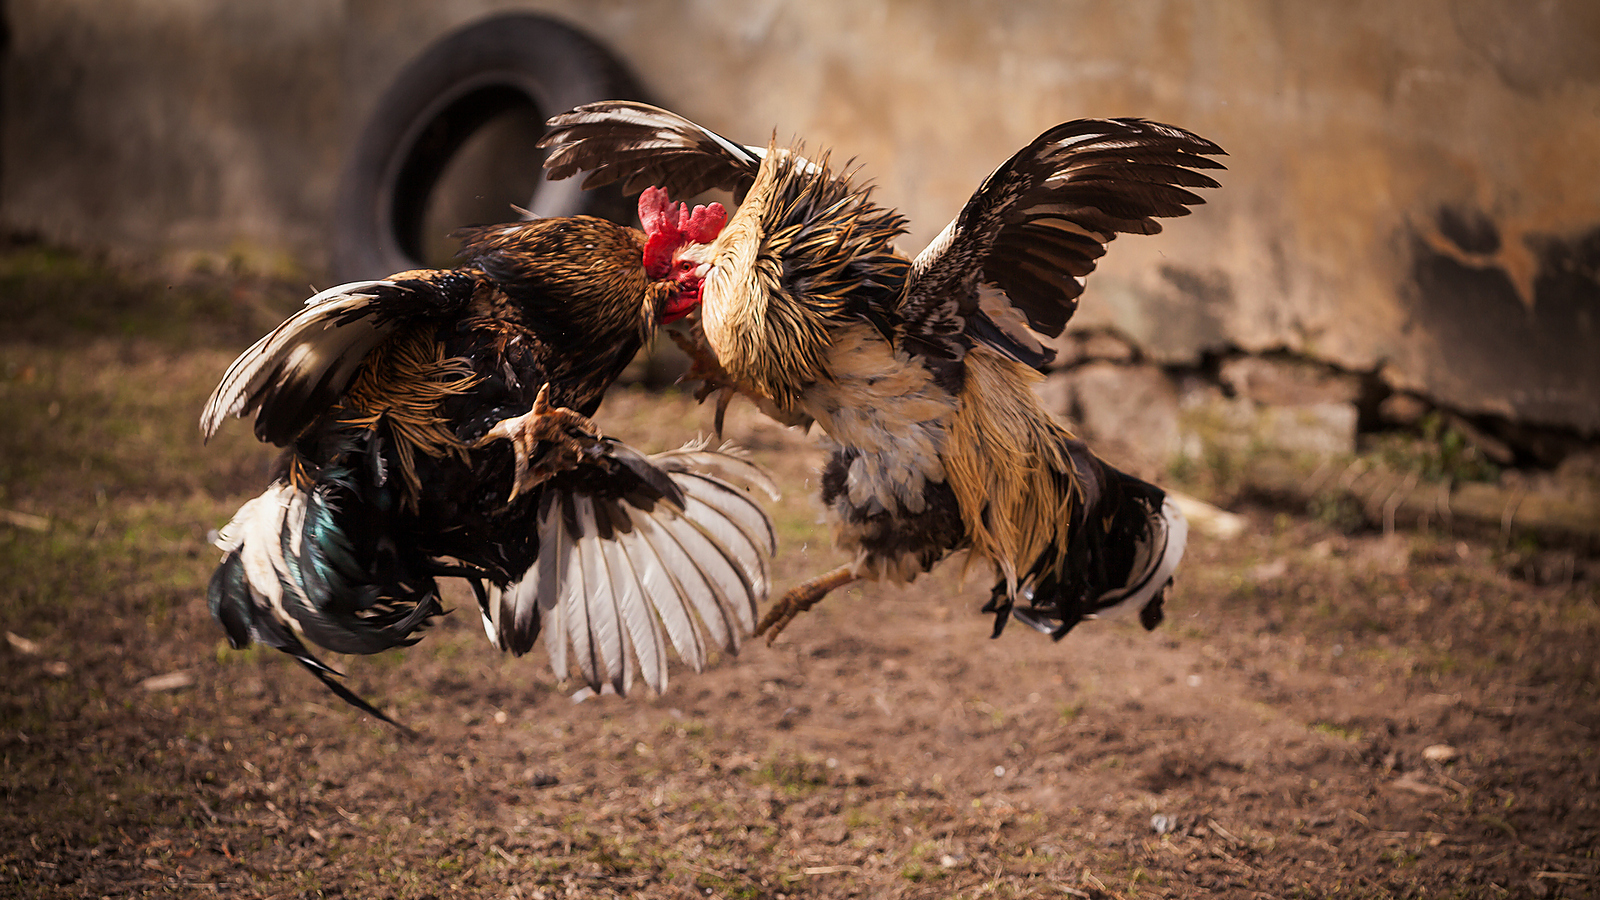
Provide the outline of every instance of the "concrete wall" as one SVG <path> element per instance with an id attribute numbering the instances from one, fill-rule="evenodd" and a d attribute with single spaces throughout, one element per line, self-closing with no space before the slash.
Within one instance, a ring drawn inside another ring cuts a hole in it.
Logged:
<path id="1" fill-rule="evenodd" d="M 1160 362 L 1192 362 L 1208 351 L 1285 349 L 1383 378 L 1462 410 L 1600 433 L 1600 6 L 1591 0 L 1354 2 L 1065 2 L 1058 0 L 807 3 L 717 0 L 494 3 L 266 0 L 7 0 L 12 44 L 4 75 L 4 133 L 0 151 L 0 225 L 88 247 L 180 260 L 230 254 L 249 266 L 318 274 L 327 264 L 327 224 L 340 159 L 380 93 L 409 58 L 449 29 L 507 7 L 546 11 L 582 27 L 618 52 L 663 103 L 745 142 L 797 135 L 858 159 L 914 224 L 913 249 L 935 233 L 992 166 L 1051 123 L 1086 115 L 1139 115 L 1185 125 L 1230 150 L 1224 190 L 1160 237 L 1119 239 L 1084 297 L 1078 324 L 1118 329 Z"/>

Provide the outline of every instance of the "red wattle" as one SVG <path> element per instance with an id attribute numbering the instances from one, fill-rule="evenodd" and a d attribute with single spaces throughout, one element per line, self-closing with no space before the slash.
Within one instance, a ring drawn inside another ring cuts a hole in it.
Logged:
<path id="1" fill-rule="evenodd" d="M 693 291 L 684 291 L 665 304 L 658 318 L 661 324 L 670 324 L 683 318 L 693 311 L 700 303 L 699 290 Z"/>

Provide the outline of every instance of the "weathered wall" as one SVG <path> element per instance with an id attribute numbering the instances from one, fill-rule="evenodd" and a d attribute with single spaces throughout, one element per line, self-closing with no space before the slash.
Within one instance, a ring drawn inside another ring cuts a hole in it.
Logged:
<path id="1" fill-rule="evenodd" d="M 4 129 L 0 152 L 0 220 L 7 229 L 35 232 L 67 244 L 187 262 L 198 254 L 240 255 L 248 265 L 293 271 L 302 259 L 316 269 L 346 129 L 342 125 L 340 40 L 347 16 L 339 5 L 311 0 L 230 3 L 225 0 L 140 0 L 9 0 L 3 7 L 12 36 L 4 73 Z"/>
<path id="2" fill-rule="evenodd" d="M 991 166 L 1053 122 L 1086 115 L 1140 115 L 1177 123 L 1217 140 L 1232 153 L 1222 192 L 1159 238 L 1118 240 L 1084 298 L 1079 323 L 1121 330 L 1158 361 L 1192 361 L 1209 349 L 1286 349 L 1382 377 L 1461 409 L 1600 433 L 1600 3 L 1580 0 L 1519 4 L 1475 0 L 1314 4 L 1262 0 L 1117 3 L 1010 0 L 965 3 L 883 2 L 452 2 L 157 0 L 9 0 L 13 46 L 5 74 L 0 223 L 69 242 L 182 259 L 193 253 L 235 253 L 251 264 L 320 271 L 338 162 L 379 93 L 406 61 L 446 30 L 506 7 L 544 10 L 581 26 L 616 50 L 665 104 L 746 142 L 797 134 L 859 160 L 914 223 L 913 248 L 937 231 Z"/>

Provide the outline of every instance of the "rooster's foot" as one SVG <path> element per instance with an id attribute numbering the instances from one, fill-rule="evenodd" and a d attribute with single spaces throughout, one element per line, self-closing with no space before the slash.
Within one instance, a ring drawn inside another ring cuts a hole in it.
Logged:
<path id="1" fill-rule="evenodd" d="M 508 502 L 557 473 L 574 468 L 582 461 L 598 454 L 603 448 L 601 434 L 591 419 L 569 408 L 552 406 L 549 402 L 549 384 L 539 391 L 530 412 L 502 420 L 494 425 L 473 445 L 480 447 L 502 438 L 512 442 L 515 474 Z"/>
<path id="2" fill-rule="evenodd" d="M 673 329 L 668 335 L 690 359 L 690 367 L 679 381 L 702 381 L 693 393 L 698 403 L 703 401 L 718 390 L 731 391 L 732 378 L 703 339 Z"/>
<path id="3" fill-rule="evenodd" d="M 846 565 L 802 583 L 791 589 L 776 603 L 771 607 L 756 628 L 754 634 L 758 637 L 765 633 L 769 647 L 790 622 L 800 614 L 814 606 L 829 592 L 859 579 L 852 566 Z"/>
<path id="4" fill-rule="evenodd" d="M 692 394 L 698 403 L 702 403 L 713 394 L 717 394 L 714 423 L 714 437 L 720 441 L 724 426 L 726 410 L 738 390 L 734 385 L 732 376 L 726 371 L 703 338 L 678 331 L 668 331 L 669 336 L 691 360 L 690 369 L 678 380 L 683 381 L 701 381 Z"/>

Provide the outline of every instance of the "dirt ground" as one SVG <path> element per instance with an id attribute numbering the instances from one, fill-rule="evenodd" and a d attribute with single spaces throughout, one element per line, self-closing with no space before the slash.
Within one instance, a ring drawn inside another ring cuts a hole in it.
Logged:
<path id="1" fill-rule="evenodd" d="M 0 894 L 19 897 L 221 896 L 255 898 L 1583 897 L 1600 895 L 1600 565 L 1586 553 L 1490 534 L 1348 531 L 1326 517 L 1211 494 L 1249 525 L 1231 541 L 1195 534 L 1160 630 L 1147 634 L 1131 621 L 1089 622 L 1058 643 L 1017 626 L 991 641 L 982 582 L 949 563 L 911 587 L 842 590 L 794 623 L 774 646 L 752 645 L 699 674 L 678 670 L 664 696 L 574 698 L 550 673 L 542 651 L 514 660 L 489 649 L 465 592 L 451 594 L 457 611 L 411 650 L 336 661 L 354 687 L 419 733 L 414 740 L 341 704 L 279 653 L 227 650 L 202 594 L 216 556 L 204 538 L 262 485 L 269 456 L 239 423 L 204 448 L 194 426 L 201 402 L 229 360 L 294 301 L 276 288 L 228 283 L 166 288 L 30 247 L 1 254 L 0 492 Z M 835 563 L 807 480 L 817 455 L 809 439 L 735 406 L 728 429 L 781 479 L 779 589 Z M 609 399 L 600 419 L 610 432 L 652 450 L 674 445 L 711 420 L 684 395 L 629 388 Z"/>

